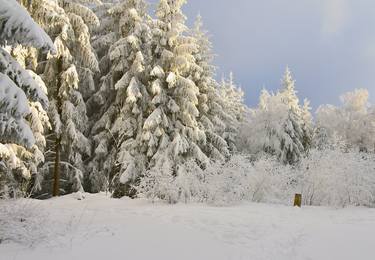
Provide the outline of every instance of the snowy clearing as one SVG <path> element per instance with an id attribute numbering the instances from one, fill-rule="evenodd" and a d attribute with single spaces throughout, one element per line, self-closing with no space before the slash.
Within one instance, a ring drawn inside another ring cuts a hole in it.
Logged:
<path id="1" fill-rule="evenodd" d="M 373 259 L 373 235 L 375 231 L 375 209 L 359 208 L 336 209 L 320 207 L 304 207 L 300 209 L 287 206 L 249 203 L 231 207 L 213 207 L 201 204 L 187 204 L 169 205 L 138 200 L 122 199 L 110 199 L 103 194 L 91 195 L 81 201 L 74 199 L 72 195 L 44 201 L 24 200 L 20 203 L 34 206 L 35 210 L 48 212 L 48 217 L 43 220 L 45 233 L 39 244 L 33 246 L 29 243 L 17 244 L 7 241 L 0 244 L 0 259 L 5 260 L 11 259 L 20 260 L 49 259 L 52 255 L 54 260 L 77 259 L 133 259 L 257 259 Z"/>

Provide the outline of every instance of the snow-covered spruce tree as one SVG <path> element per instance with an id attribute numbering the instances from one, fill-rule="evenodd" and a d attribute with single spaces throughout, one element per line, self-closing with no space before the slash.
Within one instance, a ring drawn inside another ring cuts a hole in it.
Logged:
<path id="1" fill-rule="evenodd" d="M 147 14 L 147 4 L 142 0 L 125 0 L 109 9 L 109 13 L 112 17 L 114 26 L 113 30 L 116 41 L 111 46 L 105 59 L 109 61 L 105 63 L 110 64 L 107 75 L 103 76 L 101 87 L 92 100 L 103 107 L 101 117 L 93 126 L 92 132 L 94 136 L 95 150 L 90 166 L 92 185 L 94 190 L 102 190 L 107 182 L 111 181 L 111 188 L 114 192 L 113 196 L 118 197 L 126 195 L 133 196 L 135 192 L 131 185 L 138 180 L 140 175 L 145 171 L 147 163 L 146 148 L 142 140 L 143 125 L 150 109 L 151 101 L 149 96 L 150 82 L 150 75 L 156 72 L 150 67 L 152 34 L 149 25 L 151 19 Z M 114 36 L 106 37 L 102 40 L 108 40 Z"/>
<path id="2" fill-rule="evenodd" d="M 36 168 L 38 164 L 44 160 L 43 154 L 38 149 L 43 146 L 43 139 L 40 135 L 43 130 L 43 122 L 45 122 L 42 114 L 48 104 L 48 100 L 43 88 L 38 84 L 28 72 L 24 70 L 20 64 L 12 58 L 4 48 L 0 47 L 0 146 L 0 197 L 23 195 L 26 190 L 25 184 L 31 177 L 31 175 L 37 173 Z M 18 44 L 26 46 L 32 46 L 39 48 L 43 51 L 55 51 L 52 41 L 47 35 L 33 20 L 24 8 L 15 1 L 0 0 L 0 5 L 0 46 L 8 45 L 15 49 Z"/>
<path id="3" fill-rule="evenodd" d="M 304 147 L 306 152 L 308 152 L 311 147 L 313 146 L 313 142 L 315 127 L 313 121 L 313 117 L 311 113 L 311 109 L 310 102 L 308 99 L 304 99 L 304 102 L 302 107 L 301 108 L 302 129 L 303 131 L 303 141 L 302 143 Z"/>
<path id="4" fill-rule="evenodd" d="M 92 9 L 100 21 L 100 25 L 92 30 L 92 39 L 91 44 L 95 51 L 98 57 L 99 63 L 100 73 L 97 74 L 95 81 L 100 81 L 102 77 L 108 75 L 111 67 L 109 56 L 109 50 L 111 45 L 115 43 L 118 37 L 119 36 L 115 33 L 117 24 L 116 25 L 114 21 L 114 16 L 110 15 L 109 10 L 120 0 L 105 0 L 102 4 L 94 6 Z M 90 97 L 88 103 L 92 103 L 95 107 L 98 104 L 94 104 L 97 98 Z M 96 88 L 93 97 L 99 91 Z M 91 112 L 89 108 L 87 109 L 89 113 Z M 92 110 L 97 112 L 97 109 L 92 109 Z M 91 105 L 88 104 L 88 108 Z"/>
<path id="5" fill-rule="evenodd" d="M 279 95 L 275 95 L 264 89 L 260 96 L 258 108 L 252 109 L 248 121 L 241 127 L 241 139 L 246 145 L 241 146 L 243 150 L 258 157 L 261 157 L 263 153 L 266 153 L 277 156 L 278 158 L 283 159 L 282 143 L 285 139 L 290 140 L 289 135 L 285 133 L 284 125 L 288 120 L 289 109 L 286 104 L 283 103 Z"/>
<path id="6" fill-rule="evenodd" d="M 41 190 L 41 183 L 43 179 L 43 176 L 38 169 L 45 160 L 44 154 L 46 146 L 46 138 L 45 134 L 47 130 L 51 129 L 51 125 L 49 119 L 46 109 L 42 106 L 40 102 L 31 101 L 29 104 L 32 113 L 28 116 L 28 120 L 35 139 L 35 144 L 32 150 L 32 156 L 27 158 L 28 162 L 28 167 L 31 173 L 31 180 L 30 184 L 28 188 L 28 193 L 33 194 L 35 190 Z M 32 71 L 28 69 L 28 72 L 43 91 L 47 96 L 47 89 L 42 79 Z"/>
<path id="7" fill-rule="evenodd" d="M 107 0 L 101 5 L 96 6 L 93 10 L 101 22 L 99 27 L 93 30 L 92 45 L 98 56 L 100 72 L 96 75 L 95 80 L 96 86 L 95 93 L 86 101 L 87 109 L 87 114 L 89 118 L 89 133 L 92 143 L 93 149 L 92 156 L 89 161 L 87 167 L 88 174 L 86 181 L 85 189 L 90 192 L 108 191 L 109 187 L 109 176 L 114 165 L 115 155 L 111 146 L 115 143 L 109 128 L 116 110 L 114 104 L 116 94 L 113 83 L 111 73 L 112 64 L 110 58 L 111 47 L 120 37 L 116 31 L 115 17 L 110 14 L 110 11 L 118 1 L 114 0 Z"/>
<path id="8" fill-rule="evenodd" d="M 208 37 L 208 33 L 203 30 L 203 24 L 201 16 L 198 15 L 193 28 L 191 31 L 191 36 L 195 38 L 197 42 L 197 50 L 193 54 L 197 65 L 193 67 L 194 71 L 192 77 L 196 85 L 199 89 L 198 102 L 198 107 L 199 113 L 198 122 L 205 131 L 206 141 L 200 145 L 202 151 L 214 160 L 223 162 L 230 156 L 230 150 L 227 142 L 224 138 L 228 137 L 226 130 L 232 117 L 228 116 L 225 110 L 225 103 L 221 94 L 219 85 L 215 79 L 215 67 L 213 64 L 214 55 L 212 52 L 212 44 Z"/>
<path id="9" fill-rule="evenodd" d="M 308 103 L 306 100 L 303 108 L 300 107 L 298 97 L 296 93 L 294 81 L 291 76 L 290 70 L 288 68 L 282 81 L 283 87 L 281 91 L 276 94 L 272 94 L 265 90 L 261 94 L 258 108 L 252 110 L 249 120 L 242 130 L 242 134 L 245 138 L 247 146 L 243 148 L 254 154 L 259 154 L 266 153 L 276 156 L 282 162 L 286 164 L 294 164 L 308 151 L 311 141 L 312 126 Z"/>
<path id="10" fill-rule="evenodd" d="M 292 74 L 288 66 L 282 81 L 282 91 L 278 94 L 282 96 L 281 97 L 283 102 L 288 105 L 289 111 L 289 119 L 292 124 L 289 130 L 286 127 L 286 131 L 290 133 L 291 138 L 295 140 L 295 143 L 301 142 L 303 149 L 300 154 L 303 154 L 303 152 L 307 152 L 311 145 L 312 141 L 313 128 L 312 121 L 312 116 L 310 112 L 311 108 L 310 103 L 307 99 L 304 99 L 304 103 L 301 108 L 300 102 L 295 89 L 295 82 L 293 79 Z"/>
<path id="11" fill-rule="evenodd" d="M 142 179 L 139 188 L 141 193 L 173 202 L 184 199 L 193 192 L 193 183 L 190 187 L 182 187 L 182 175 L 186 178 L 195 178 L 199 183 L 205 178 L 196 171 L 191 171 L 192 163 L 201 168 L 207 167 L 211 162 L 210 156 L 214 157 L 207 144 L 215 142 L 206 130 L 204 125 L 200 121 L 199 102 L 206 103 L 205 99 L 201 92 L 197 79 L 201 69 L 198 63 L 197 56 L 199 52 L 198 39 L 189 35 L 181 8 L 185 1 L 160 0 L 156 13 L 157 17 L 153 24 L 153 63 L 152 88 L 151 95 L 153 106 L 143 126 L 143 141 L 147 146 L 147 156 L 149 160 L 148 171 Z M 222 143 L 216 147 L 225 147 L 226 145 Z M 220 137 L 220 141 L 225 140 Z"/>
<path id="12" fill-rule="evenodd" d="M 50 1 L 43 0 L 39 1 L 32 1 L 28 8 L 34 19 L 45 28 L 53 40 L 57 50 L 56 55 L 49 56 L 47 62 L 39 64 L 38 71 L 42 71 L 42 77 L 48 86 L 50 105 L 48 113 L 52 127 L 47 142 L 47 153 L 46 162 L 40 170 L 46 177 L 46 185 L 52 177 L 54 183 L 52 193 L 56 197 L 60 192 L 60 177 L 65 179 L 62 189 L 66 192 L 82 190 L 82 182 L 84 167 L 83 161 L 91 154 L 91 146 L 89 141 L 85 136 L 87 125 L 86 106 L 80 89 L 94 89 L 93 73 L 99 71 L 98 63 L 90 43 L 90 29 L 99 25 L 98 19 L 93 12 L 78 1 L 68 0 Z M 51 193 L 47 186 L 43 193 Z"/>
<path id="13" fill-rule="evenodd" d="M 229 145 L 231 150 L 234 151 L 236 150 L 236 140 L 238 133 L 239 126 L 243 122 L 246 110 L 243 99 L 244 93 L 241 89 L 236 86 L 234 82 L 233 74 L 231 72 L 228 80 L 223 79 L 221 84 L 219 88 L 219 97 L 221 101 L 221 105 L 223 113 L 220 114 L 225 126 L 222 130 L 223 136 Z"/>

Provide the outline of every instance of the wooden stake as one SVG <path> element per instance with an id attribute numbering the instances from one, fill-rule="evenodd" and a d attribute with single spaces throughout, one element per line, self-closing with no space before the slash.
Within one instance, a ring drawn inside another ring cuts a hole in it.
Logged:
<path id="1" fill-rule="evenodd" d="M 294 201 L 294 206 L 301 207 L 302 205 L 302 194 L 295 194 Z"/>

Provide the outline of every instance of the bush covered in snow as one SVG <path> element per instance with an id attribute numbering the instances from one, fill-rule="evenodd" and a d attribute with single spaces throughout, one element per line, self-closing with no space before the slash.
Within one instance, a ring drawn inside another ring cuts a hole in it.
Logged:
<path id="1" fill-rule="evenodd" d="M 231 160 L 223 164 L 216 164 L 207 169 L 207 187 L 206 192 L 207 202 L 216 205 L 224 205 L 236 203 L 244 200 L 258 202 L 273 201 L 279 191 L 286 190 L 290 181 L 291 177 L 287 175 L 289 167 L 278 163 L 277 160 L 270 157 L 265 157 L 257 161 L 253 162 L 248 158 L 242 155 L 232 156 Z M 288 192 L 283 192 L 283 196 Z"/>
<path id="2" fill-rule="evenodd" d="M 303 202 L 307 205 L 324 205 L 344 207 L 350 205 L 375 207 L 375 159 L 373 154 L 359 153 L 351 151 L 344 152 L 337 149 L 329 150 L 315 150 L 311 151 L 310 156 L 306 158 L 302 161 L 297 173 L 298 177 L 298 183 L 300 190 L 303 195 Z"/>
<path id="3" fill-rule="evenodd" d="M 321 143 L 321 138 L 324 142 L 328 141 L 331 142 L 338 138 L 342 141 L 343 145 L 351 149 L 364 152 L 374 152 L 375 135 L 374 112 L 374 106 L 369 106 L 369 92 L 365 89 L 357 89 L 352 92 L 345 93 L 340 97 L 342 104 L 341 106 L 325 105 L 319 107 L 316 114 L 316 126 L 319 130 L 319 135 L 316 139 L 316 142 Z"/>
<path id="4" fill-rule="evenodd" d="M 139 196 L 148 198 L 154 200 L 163 200 L 170 203 L 185 202 L 202 202 L 206 200 L 207 188 L 208 184 L 206 180 L 206 175 L 203 170 L 197 167 L 196 163 L 190 160 L 183 164 L 178 166 L 176 173 L 166 174 L 160 171 L 154 169 L 147 172 L 145 176 L 142 177 L 140 182 L 136 189 L 138 190 Z"/>
<path id="5" fill-rule="evenodd" d="M 273 203 L 292 204 L 294 193 L 303 193 L 303 204 L 308 205 L 344 207 L 349 205 L 375 207 L 375 161 L 373 155 L 359 153 L 337 149 L 328 149 L 326 150 L 312 150 L 308 157 L 303 158 L 297 166 L 285 165 L 270 157 L 264 157 L 254 161 L 247 157 L 242 155 L 233 156 L 227 163 L 215 163 L 203 170 L 188 163 L 181 167 L 185 168 L 181 175 L 177 175 L 168 179 L 160 178 L 156 172 L 147 176 L 143 179 L 139 188 L 140 195 L 153 199 L 165 200 L 171 203 L 182 202 L 205 202 L 216 205 L 226 205 L 246 201 Z"/>
<path id="6" fill-rule="evenodd" d="M 148 198 L 165 200 L 171 203 L 182 202 L 205 202 L 216 205 L 227 205 L 237 203 L 241 201 L 267 202 L 265 201 L 279 202 L 288 197 L 293 193 L 290 189 L 293 185 L 293 178 L 290 167 L 279 163 L 275 159 L 267 157 L 254 162 L 248 157 L 241 155 L 235 155 L 228 162 L 222 163 L 214 163 L 203 170 L 191 163 L 187 163 L 183 165 L 184 169 L 181 174 L 167 179 L 161 178 L 157 172 L 148 175 L 143 178 L 138 188 L 140 195 Z"/>

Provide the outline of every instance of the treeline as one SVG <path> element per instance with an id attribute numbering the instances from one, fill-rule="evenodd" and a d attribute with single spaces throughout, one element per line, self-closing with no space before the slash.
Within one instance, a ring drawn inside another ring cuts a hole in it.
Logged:
<path id="1" fill-rule="evenodd" d="M 145 0 L 123 0 L 102 2 L 98 0 L 23 0 L 18 3 L 14 0 L 0 0 L 0 86 L 0 198 L 31 196 L 37 198 L 46 198 L 74 192 L 95 192 L 108 191 L 115 197 L 128 196 L 132 197 L 143 196 L 175 202 L 183 200 L 225 200 L 230 197 L 251 199 L 249 187 L 259 192 L 263 190 L 255 179 L 258 173 L 272 174 L 279 168 L 291 167 L 288 174 L 301 167 L 318 152 L 323 155 L 335 150 L 340 153 L 371 154 L 374 150 L 374 109 L 367 104 L 368 92 L 360 90 L 343 95 L 343 107 L 320 106 L 314 121 L 308 99 L 300 103 L 290 69 L 286 70 L 280 90 L 276 93 L 262 92 L 258 107 L 250 109 L 243 104 L 243 91 L 234 84 L 233 76 L 217 82 L 213 60 L 212 45 L 199 17 L 191 29 L 185 24 L 186 19 L 181 9 L 186 0 L 160 0 L 155 10 L 150 10 Z M 283 183 L 304 183 L 295 176 L 280 181 L 278 188 Z"/>
<path id="2" fill-rule="evenodd" d="M 12 118 L 2 121 L 1 171 L 0 184 L 3 198 L 30 195 L 39 198 L 79 191 L 95 192 L 110 191 L 117 197 L 126 195 L 135 196 L 137 192 L 136 187 L 143 176 L 150 176 L 173 179 L 183 171 L 185 162 L 192 159 L 199 168 L 206 168 L 213 160 L 226 161 L 234 151 L 234 139 L 244 108 L 241 92 L 230 79 L 219 83 L 214 78 L 215 67 L 212 62 L 211 44 L 198 16 L 194 28 L 187 28 L 181 8 L 185 1 L 160 1 L 155 11 L 156 17 L 151 16 L 146 2 L 142 0 L 111 1 L 104 3 L 96 1 L 62 0 L 54 1 L 40 0 L 15 2 L 2 0 L 0 10 L 1 28 L 5 28 L 1 36 L 2 52 L 2 62 L 1 73 L 15 84 L 22 97 L 13 102 L 7 94 L 1 96 L 2 115 Z M 23 82 L 17 82 L 18 78 L 32 83 L 33 90 L 25 89 Z M 39 94 L 44 100 L 34 99 L 32 94 Z"/>

